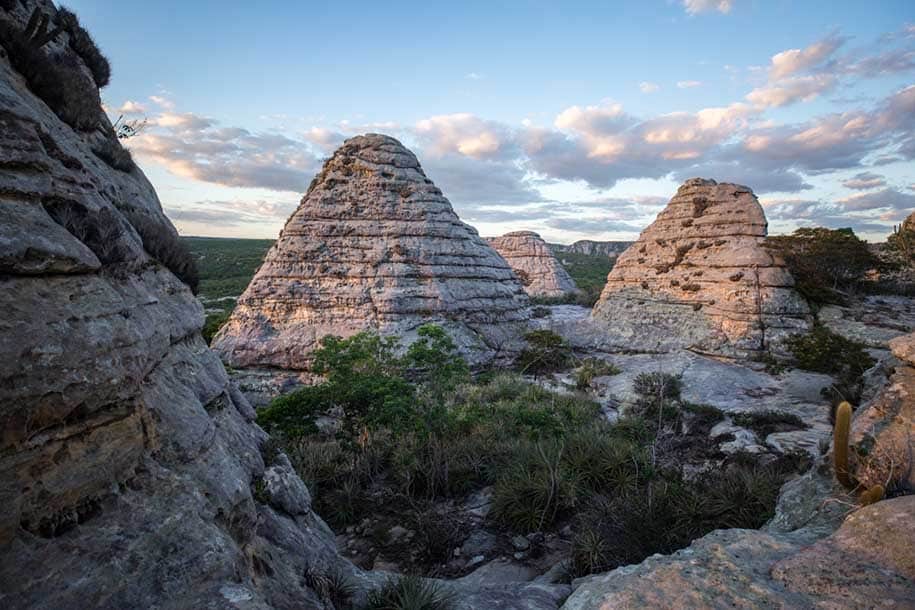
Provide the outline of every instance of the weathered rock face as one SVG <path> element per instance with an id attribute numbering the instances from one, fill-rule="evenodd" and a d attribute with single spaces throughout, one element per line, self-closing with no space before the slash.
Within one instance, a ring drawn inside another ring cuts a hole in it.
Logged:
<path id="1" fill-rule="evenodd" d="M 527 317 L 527 296 L 508 265 L 473 229 L 460 221 L 443 195 L 424 174 L 415 156 L 392 137 L 373 134 L 349 139 L 324 166 L 284 228 L 226 324 L 212 344 L 232 366 L 307 370 L 311 352 L 324 335 L 348 336 L 367 329 L 407 336 L 422 323 L 441 323 L 472 362 L 486 360 L 513 346 Z"/>
<path id="2" fill-rule="evenodd" d="M 148 252 L 144 242 L 176 245 L 177 236 L 148 181 L 138 169 L 115 170 L 93 152 L 113 129 L 98 107 L 99 130 L 74 131 L 30 91 L 21 74 L 11 67 L 9 52 L 0 54 L 0 310 L 0 562 L 0 606 L 7 608 L 267 608 L 319 607 L 322 602 L 302 575 L 338 569 L 358 580 L 366 578 L 336 554 L 331 533 L 313 513 L 303 483 L 285 464 L 272 465 L 266 476 L 267 499 L 255 500 L 252 490 L 266 473 L 260 448 L 267 436 L 253 423 L 254 411 L 229 381 L 221 363 L 200 338 L 203 310 L 190 290 Z M 21 31 L 37 6 L 51 17 L 57 11 L 51 2 L 26 1 L 0 11 L 0 18 Z M 65 34 L 45 50 L 66 53 Z M 74 70 L 86 70 L 78 58 Z"/>
<path id="3" fill-rule="evenodd" d="M 808 330 L 810 323 L 808 305 L 793 288 L 793 279 L 782 261 L 762 246 L 768 226 L 762 209 L 750 188 L 696 178 L 685 182 L 658 217 L 640 236 L 639 240 L 617 259 L 600 299 L 593 309 L 593 317 L 604 324 L 613 342 L 622 347 L 644 351 L 664 351 L 688 347 L 698 351 L 733 356 L 743 356 L 778 345 L 787 335 Z"/>
<path id="4" fill-rule="evenodd" d="M 902 361 L 881 393 L 855 414 L 851 439 L 860 461 L 853 466 L 855 476 L 864 487 L 889 481 L 890 498 L 865 507 L 857 507 L 857 497 L 835 483 L 829 456 L 809 473 L 783 486 L 775 516 L 762 530 L 717 530 L 693 542 L 691 546 L 668 556 L 654 555 L 643 562 L 573 582 L 574 592 L 562 607 L 566 610 L 583 610 L 587 608 L 697 607 L 706 608 L 836 608 L 915 607 L 915 555 L 910 536 L 915 524 L 915 495 L 898 495 L 915 491 L 911 465 L 915 427 L 915 333 L 892 340 L 893 353 Z"/>
<path id="5" fill-rule="evenodd" d="M 491 245 L 506 260 L 521 282 L 528 295 L 534 297 L 561 297 L 576 290 L 575 284 L 571 277 L 556 258 L 546 243 L 537 233 L 528 231 L 519 231 L 505 234 L 499 237 L 488 239 Z"/>

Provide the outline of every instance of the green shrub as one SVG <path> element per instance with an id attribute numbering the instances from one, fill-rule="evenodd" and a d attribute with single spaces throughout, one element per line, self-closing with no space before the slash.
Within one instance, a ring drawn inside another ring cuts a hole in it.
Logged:
<path id="1" fill-rule="evenodd" d="M 224 311 L 219 313 L 207 314 L 206 316 L 204 325 L 201 332 L 202 335 L 207 344 L 211 343 L 214 336 L 228 320 L 232 312 Z"/>
<path id="2" fill-rule="evenodd" d="M 723 470 L 703 475 L 693 483 L 669 473 L 645 485 L 619 494 L 595 496 L 578 516 L 572 552 L 573 570 L 577 575 L 610 570 L 623 565 L 638 563 L 654 553 L 667 554 L 689 545 L 694 540 L 717 528 L 758 528 L 771 518 L 784 475 L 776 469 L 754 466 L 734 465 Z"/>
<path id="3" fill-rule="evenodd" d="M 424 384 L 440 398 L 446 393 L 452 391 L 456 385 L 469 379 L 469 368 L 466 362 L 457 351 L 455 344 L 445 330 L 435 324 L 424 324 L 418 328 L 418 337 L 409 347 L 404 358 L 411 380 Z"/>
<path id="4" fill-rule="evenodd" d="M 650 373 L 641 373 L 634 379 L 633 386 L 634 391 L 642 397 L 648 400 L 679 399 L 682 385 L 680 376 L 667 373 L 657 372 Z"/>
<path id="5" fill-rule="evenodd" d="M 877 266 L 878 261 L 868 248 L 867 243 L 856 236 L 852 229 L 799 228 L 791 236 L 775 236 L 767 238 L 765 245 L 779 254 L 785 261 L 795 280 L 797 290 L 813 303 L 845 303 L 844 293 L 856 290 L 861 285 L 866 271 Z"/>
<path id="6" fill-rule="evenodd" d="M 591 387 L 593 380 L 598 377 L 616 375 L 622 371 L 613 364 L 606 361 L 595 358 L 587 358 L 582 362 L 580 367 L 575 376 L 576 382 L 576 387 L 581 390 L 585 390 Z"/>
<path id="7" fill-rule="evenodd" d="M 876 363 L 866 350 L 863 344 L 850 340 L 832 331 L 820 324 L 815 324 L 811 332 L 805 335 L 794 335 L 786 340 L 785 344 L 796 360 L 799 367 L 803 369 L 833 375 L 836 379 L 836 383 L 822 390 L 823 395 L 835 405 L 844 400 L 857 404 L 860 400 L 863 383 L 862 378 L 864 373 Z"/>
<path id="8" fill-rule="evenodd" d="M 732 416 L 733 422 L 737 425 L 754 431 L 760 438 L 764 439 L 771 433 L 808 429 L 810 427 L 800 418 L 794 414 L 776 411 L 765 411 L 763 412 L 754 412 L 738 413 Z"/>
<path id="9" fill-rule="evenodd" d="M 413 576 L 403 576 L 389 581 L 380 589 L 370 594 L 368 600 L 361 610 L 447 610 L 453 606 L 454 594 L 442 585 Z"/>
<path id="10" fill-rule="evenodd" d="M 575 503 L 575 485 L 564 475 L 562 463 L 562 447 L 555 443 L 534 443 L 521 445 L 521 450 L 513 455 L 515 462 L 498 479 L 493 489 L 493 498 L 490 517 L 512 530 L 522 533 L 541 530 L 552 525 L 560 514 Z"/>
<path id="11" fill-rule="evenodd" d="M 345 574 L 339 570 L 318 570 L 310 565 L 304 572 L 305 582 L 323 601 L 330 604 L 332 608 L 345 608 L 350 607 L 350 603 L 357 590 L 356 584 Z"/>
<path id="12" fill-rule="evenodd" d="M 526 333 L 524 337 L 529 346 L 520 352 L 517 361 L 517 366 L 522 373 L 537 376 L 556 372 L 564 369 L 571 365 L 571 348 L 563 338 L 551 330 L 537 330 Z"/>

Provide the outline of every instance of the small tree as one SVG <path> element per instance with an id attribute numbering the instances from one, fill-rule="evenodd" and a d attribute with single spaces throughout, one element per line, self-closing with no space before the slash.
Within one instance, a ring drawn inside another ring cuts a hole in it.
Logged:
<path id="1" fill-rule="evenodd" d="M 765 245 L 782 256 L 795 279 L 798 291 L 811 301 L 817 303 L 843 303 L 844 293 L 854 291 L 862 281 L 866 271 L 877 266 L 878 261 L 868 248 L 867 243 L 856 236 L 851 228 L 833 229 L 819 227 L 797 229 L 792 235 L 769 237 Z"/>

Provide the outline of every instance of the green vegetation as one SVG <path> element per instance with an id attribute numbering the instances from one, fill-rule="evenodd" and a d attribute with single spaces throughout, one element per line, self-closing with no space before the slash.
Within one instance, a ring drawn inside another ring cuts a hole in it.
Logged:
<path id="1" fill-rule="evenodd" d="M 528 344 L 520 353 L 517 359 L 517 367 L 521 373 L 537 376 L 557 372 L 570 366 L 572 362 L 572 355 L 571 346 L 560 336 L 551 330 L 537 330 L 526 333 L 524 337 Z"/>
<path id="2" fill-rule="evenodd" d="M 586 390 L 590 388 L 595 378 L 603 376 L 610 376 L 619 374 L 621 370 L 613 364 L 603 360 L 595 358 L 586 358 L 581 363 L 575 375 L 576 387 L 580 390 Z"/>
<path id="3" fill-rule="evenodd" d="M 41 8 L 35 7 L 24 30 L 20 30 L 10 21 L 0 19 L 0 44 L 5 50 L 13 68 L 23 76 L 32 92 L 39 97 L 65 122 L 75 129 L 88 132 L 94 130 L 100 125 L 102 116 L 101 103 L 97 84 L 83 71 L 77 53 L 70 48 L 50 54 L 43 49 L 47 44 L 57 39 L 66 28 L 62 24 L 50 29 L 51 19 Z"/>
<path id="4" fill-rule="evenodd" d="M 452 607 L 453 593 L 442 585 L 413 576 L 401 576 L 390 580 L 379 590 L 372 593 L 361 610 L 447 610 Z"/>
<path id="5" fill-rule="evenodd" d="M 824 228 L 800 228 L 791 235 L 768 237 L 765 245 L 782 256 L 795 280 L 797 290 L 810 301 L 815 304 L 837 303 L 844 304 L 848 293 L 853 293 L 860 288 L 867 270 L 877 267 L 879 263 L 864 241 L 859 239 L 850 228 L 832 230 Z"/>
<path id="6" fill-rule="evenodd" d="M 275 437 L 313 493 L 315 509 L 335 527 L 346 527 L 385 510 L 418 535 L 409 542 L 413 568 L 421 572 L 446 561 L 462 540 L 462 526 L 436 508 L 441 501 L 459 499 L 486 486 L 493 486 L 490 526 L 520 534 L 572 525 L 578 533 L 575 538 L 576 569 L 582 573 L 676 549 L 717 526 L 759 526 L 771 512 L 777 490 L 789 467 L 760 469 L 739 459 L 714 474 L 687 481 L 679 468 L 688 452 L 706 460 L 716 455 L 707 430 L 723 416 L 712 407 L 679 402 L 680 378 L 659 373 L 639 377 L 640 407 L 611 425 L 601 415 L 599 405 L 583 395 L 551 392 L 514 374 L 502 373 L 472 379 L 449 337 L 437 325 L 422 326 L 418 341 L 404 350 L 396 340 L 365 333 L 346 339 L 326 337 L 315 355 L 314 369 L 324 376 L 324 382 L 276 399 L 258 414 L 258 422 Z M 536 349 L 548 353 L 529 360 L 546 366 L 568 357 L 561 342 L 549 334 L 535 335 Z M 586 362 L 592 372 L 611 369 L 605 362 Z"/>
<path id="7" fill-rule="evenodd" d="M 822 390 L 824 397 L 830 399 L 834 406 L 843 401 L 859 403 L 863 386 L 863 374 L 876 363 L 868 353 L 863 344 L 850 340 L 830 330 L 825 326 L 817 323 L 809 334 L 803 335 L 795 335 L 786 340 L 785 344 L 796 360 L 799 367 L 808 370 L 828 374 L 836 377 L 837 382 Z"/>
<path id="8" fill-rule="evenodd" d="M 261 239 L 241 239 L 194 237 L 181 237 L 182 241 L 187 247 L 196 260 L 200 275 L 200 296 L 206 301 L 212 301 L 225 297 L 236 297 L 240 296 L 263 261 L 267 251 L 273 245 L 273 240 Z M 206 303 L 210 308 L 215 303 Z M 231 311 L 231 305 L 226 308 Z"/>
<path id="9" fill-rule="evenodd" d="M 581 293 L 576 299 L 576 303 L 590 308 L 597 300 L 606 283 L 607 277 L 613 266 L 615 259 L 600 255 L 596 256 L 574 253 L 557 253 L 557 258 L 573 279 Z"/>
<path id="10" fill-rule="evenodd" d="M 751 412 L 735 414 L 732 419 L 736 425 L 752 430 L 763 440 L 772 433 L 806 429 L 810 427 L 799 417 L 790 413 L 775 411 L 765 411 L 763 412 Z"/>

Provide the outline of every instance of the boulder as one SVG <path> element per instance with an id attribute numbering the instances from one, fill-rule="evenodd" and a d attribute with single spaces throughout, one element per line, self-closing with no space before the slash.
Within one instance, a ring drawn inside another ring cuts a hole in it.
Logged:
<path id="1" fill-rule="evenodd" d="M 254 412 L 200 336 L 204 312 L 191 290 L 171 270 L 182 272 L 182 254 L 176 233 L 145 175 L 128 160 L 100 106 L 84 108 L 98 123 L 89 131 L 74 130 L 31 90 L 14 65 L 15 47 L 0 54 L 0 389 L 0 606 L 7 608 L 319 608 L 321 597 L 302 577 L 307 568 L 341 571 L 366 588 L 371 579 L 337 555 L 330 532 L 310 510 L 306 487 L 290 469 L 267 471 L 267 486 L 283 512 L 255 499 L 255 486 L 266 474 L 261 451 L 267 435 L 253 422 Z M 0 11 L 2 31 L 23 31 L 36 8 L 53 19 L 58 9 L 48 0 L 22 0 Z M 68 53 L 72 79 L 91 79 L 86 65 L 68 46 L 67 32 L 37 52 Z"/>
<path id="2" fill-rule="evenodd" d="M 213 346 L 231 366 L 306 371 L 313 351 L 325 335 L 350 336 L 364 330 L 405 336 L 409 342 L 414 330 L 426 322 L 442 325 L 472 363 L 486 362 L 515 348 L 528 316 L 526 294 L 508 264 L 469 226 L 461 222 L 440 190 L 426 177 L 416 157 L 396 140 L 383 135 L 370 134 L 348 139 L 323 166 L 239 301 L 232 315 L 214 339 Z"/>
<path id="3" fill-rule="evenodd" d="M 762 246 L 768 230 L 764 212 L 749 187 L 696 178 L 686 181 L 657 218 L 617 260 L 591 316 L 604 326 L 612 344 L 625 349 L 653 352 L 669 351 L 681 348 L 727 356 L 746 357 L 775 347 L 787 336 L 809 330 L 811 323 L 809 308 L 803 298 L 793 289 L 794 282 L 782 259 Z"/>
<path id="4" fill-rule="evenodd" d="M 508 233 L 488 240 L 495 250 L 504 258 L 515 273 L 529 296 L 534 297 L 562 297 L 577 290 L 572 278 L 556 258 L 546 243 L 537 233 L 528 230 Z"/>

